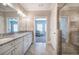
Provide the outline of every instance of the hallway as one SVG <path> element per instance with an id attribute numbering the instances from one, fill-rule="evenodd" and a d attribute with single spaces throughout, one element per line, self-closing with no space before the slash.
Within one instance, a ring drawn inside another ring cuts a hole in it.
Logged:
<path id="1" fill-rule="evenodd" d="M 39 43 L 40 42 L 45 43 L 46 41 L 46 36 L 44 35 L 45 36 L 37 37 L 36 38 L 36 42 Z"/>
<path id="2" fill-rule="evenodd" d="M 55 54 L 54 50 L 50 44 L 45 45 L 47 44 L 45 43 L 34 43 L 36 44 L 32 44 L 31 47 L 30 47 L 25 55 L 55 55 Z"/>

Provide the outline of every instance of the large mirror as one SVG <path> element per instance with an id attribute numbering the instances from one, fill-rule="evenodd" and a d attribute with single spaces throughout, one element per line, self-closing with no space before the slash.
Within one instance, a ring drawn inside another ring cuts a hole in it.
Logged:
<path id="1" fill-rule="evenodd" d="M 8 5 L 6 4 L 0 3 L 0 34 L 3 33 L 8 33 L 15 32 L 19 31 L 18 26 L 19 22 L 17 21 L 19 21 L 19 17 L 18 16 L 17 11 Z"/>

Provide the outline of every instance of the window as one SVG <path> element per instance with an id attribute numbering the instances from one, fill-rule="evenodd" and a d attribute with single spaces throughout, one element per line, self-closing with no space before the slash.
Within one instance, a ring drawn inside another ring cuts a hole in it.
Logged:
<path id="1" fill-rule="evenodd" d="M 42 24 L 37 24 L 37 30 L 42 32 L 43 31 L 42 26 L 43 28 Z"/>
<path id="2" fill-rule="evenodd" d="M 18 20 L 15 18 L 9 18 L 8 21 L 8 32 L 17 32 L 18 30 Z"/>

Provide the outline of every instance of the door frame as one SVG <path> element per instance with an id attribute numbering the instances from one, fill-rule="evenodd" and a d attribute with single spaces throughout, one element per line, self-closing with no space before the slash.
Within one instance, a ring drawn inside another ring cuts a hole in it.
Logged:
<path id="1" fill-rule="evenodd" d="M 48 24 L 47 26 L 48 22 L 47 19 L 48 19 L 45 15 L 44 17 L 46 18 L 46 42 L 44 43 L 48 43 L 47 42 L 48 35 L 47 37 L 48 32 L 47 28 Z M 34 43 L 36 43 L 36 39 L 35 41 L 36 37 L 35 39 L 35 32 L 36 34 L 35 29 L 35 21 L 36 17 L 39 17 L 40 18 L 44 16 L 36 16 L 34 18 Z"/>

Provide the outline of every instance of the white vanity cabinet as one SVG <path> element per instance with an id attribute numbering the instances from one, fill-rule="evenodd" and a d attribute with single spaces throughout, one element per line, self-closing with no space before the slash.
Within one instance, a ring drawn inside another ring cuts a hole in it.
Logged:
<path id="1" fill-rule="evenodd" d="M 30 46 L 32 42 L 32 33 L 29 32 L 29 33 L 25 35 L 15 39 L 13 41 L 9 42 L 5 43 L 7 44 L 0 45 L 0 55 L 21 55 L 25 54 L 25 53 L 28 49 Z"/>
<path id="2" fill-rule="evenodd" d="M 16 42 L 12 41 L 10 42 L 9 42 L 5 44 L 0 46 L 0 55 L 6 54 L 5 53 L 10 51 L 11 49 L 12 51 L 15 45 L 15 43 Z"/>

